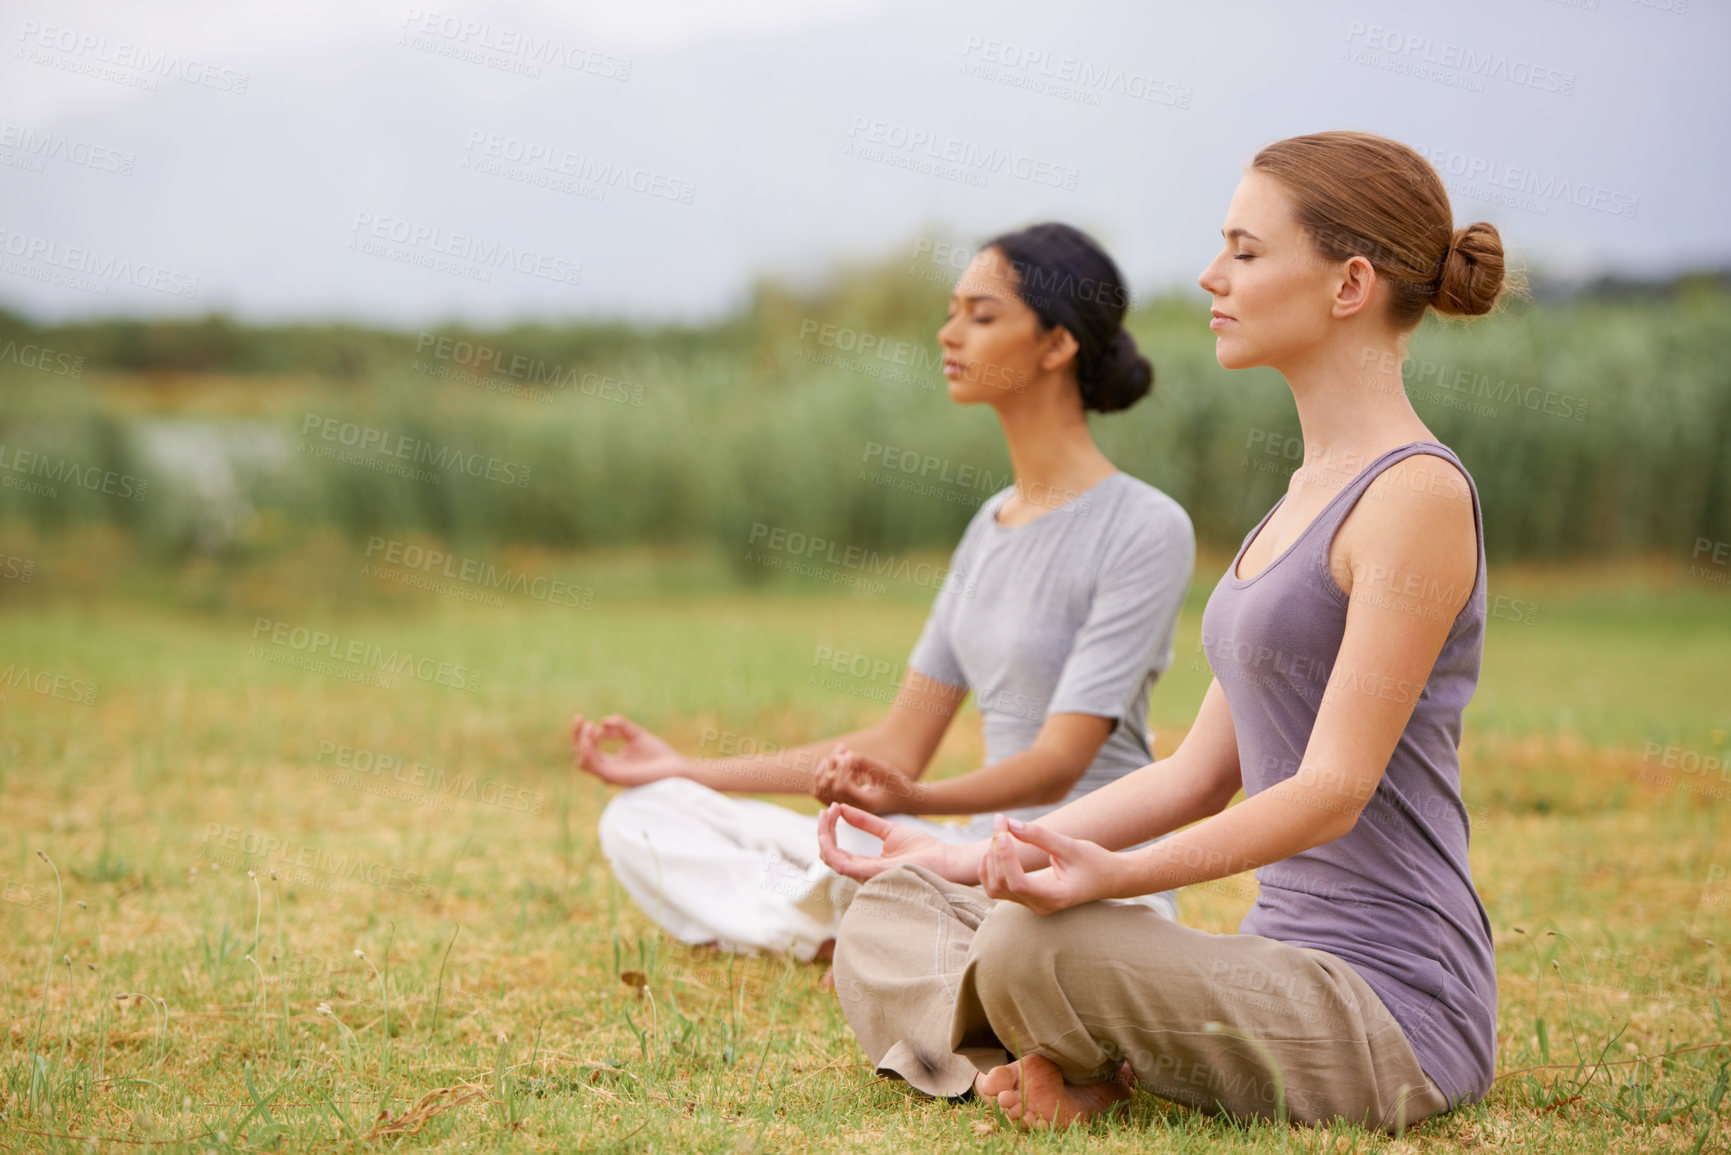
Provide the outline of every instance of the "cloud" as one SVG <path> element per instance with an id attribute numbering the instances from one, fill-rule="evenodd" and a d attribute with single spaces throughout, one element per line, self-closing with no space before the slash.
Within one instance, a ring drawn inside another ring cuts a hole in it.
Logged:
<path id="1" fill-rule="evenodd" d="M 787 0 L 674 0 L 598 7 L 579 16 L 554 0 L 498 5 L 396 5 L 370 10 L 327 0 L 223 10 L 172 1 L 145 9 L 124 2 L 41 5 L 0 22 L 10 58 L 0 77 L 0 304 L 42 316 L 199 312 L 216 306 L 257 318 L 339 317 L 395 323 L 600 315 L 701 318 L 729 309 L 760 273 L 813 279 L 843 260 L 882 256 L 926 237 L 976 238 L 1035 219 L 1070 219 L 1104 239 L 1141 292 L 1186 287 L 1216 246 L 1219 220 L 1244 163 L 1267 140 L 1329 126 L 1378 130 L 1419 147 L 1445 172 L 1459 218 L 1495 221 L 1516 252 L 1537 266 L 1658 272 L 1727 261 L 1731 229 L 1713 198 L 1728 174 L 1715 118 L 1731 86 L 1711 53 L 1731 29 L 1731 12 L 1610 0 L 1427 7 L 1416 3 L 1188 6 L 1109 0 L 1063 14 L 1031 1 L 933 7 L 895 0 L 813 5 Z"/>

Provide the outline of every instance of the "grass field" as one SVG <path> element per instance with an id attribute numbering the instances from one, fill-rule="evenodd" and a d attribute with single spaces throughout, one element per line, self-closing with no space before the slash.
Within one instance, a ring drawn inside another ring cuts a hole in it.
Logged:
<path id="1" fill-rule="evenodd" d="M 48 543 L 29 545 L 63 581 L 0 582 L 0 791 L 0 1004 L 8 1021 L 0 1145 L 11 1149 L 332 1150 L 348 1147 L 582 1150 L 1594 1151 L 1726 1150 L 1731 1134 L 1731 1030 L 1724 1021 L 1731 929 L 1731 772 L 1723 770 L 1731 727 L 1731 592 L 1668 563 L 1599 570 L 1494 570 L 1484 676 L 1467 718 L 1464 791 L 1473 819 L 1472 865 L 1495 931 L 1500 981 L 1499 1081 L 1489 1098 L 1400 1138 L 1229 1123 L 1138 1094 L 1127 1113 L 1072 1134 L 1027 1138 L 981 1103 L 934 1103 L 871 1074 L 816 966 L 692 949 L 660 935 L 614 885 L 592 834 L 609 789 L 570 770 L 565 723 L 572 711 L 626 711 L 691 751 L 804 740 L 871 720 L 918 631 L 931 591 L 900 584 L 871 597 L 787 576 L 742 591 L 703 556 L 533 556 L 517 563 L 586 591 L 587 609 L 506 593 L 498 606 L 413 588 L 340 543 L 251 570 L 151 575 L 95 538 L 52 560 Z M 1200 565 L 1172 668 L 1151 704 L 1160 753 L 1174 748 L 1207 683 L 1197 647 L 1201 606 L 1226 560 Z M 1255 890 L 1248 876 L 1184 892 L 1182 917 L 1211 931 L 1233 931 Z M 940 774 L 972 767 L 981 747 L 971 706 L 940 753 Z M 414 654 L 415 667 L 362 683 L 347 656 L 375 647 Z M 831 653 L 861 653 L 896 670 L 879 678 L 817 677 Z"/>

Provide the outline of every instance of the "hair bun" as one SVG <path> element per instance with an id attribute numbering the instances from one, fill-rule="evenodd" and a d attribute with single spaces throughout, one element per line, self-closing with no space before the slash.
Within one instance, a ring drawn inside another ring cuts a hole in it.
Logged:
<path id="1" fill-rule="evenodd" d="M 1444 259 L 1442 272 L 1431 304 L 1442 314 L 1472 316 L 1488 313 L 1495 305 L 1504 287 L 1505 275 L 1504 255 L 1498 230 L 1490 223 L 1476 222 L 1454 231 Z"/>
<path id="2" fill-rule="evenodd" d="M 1154 379 L 1154 369 L 1149 360 L 1141 354 L 1134 339 L 1127 330 L 1120 328 L 1109 346 L 1092 364 L 1086 380 L 1080 382 L 1085 409 L 1108 413 L 1128 409 L 1151 390 Z"/>
<path id="3" fill-rule="evenodd" d="M 1150 390 L 1155 372 L 1122 325 L 1131 298 L 1117 265 L 1095 240 L 1073 226 L 1048 221 L 996 237 L 981 248 L 995 248 L 1014 271 L 1017 296 L 1034 312 L 1043 333 L 1062 326 L 1077 343 L 1074 360 L 1076 391 L 1085 410 L 1110 413 L 1128 408 Z"/>

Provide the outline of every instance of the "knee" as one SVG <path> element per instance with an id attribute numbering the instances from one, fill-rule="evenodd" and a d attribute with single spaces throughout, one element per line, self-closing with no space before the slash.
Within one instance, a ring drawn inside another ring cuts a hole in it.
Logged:
<path id="1" fill-rule="evenodd" d="M 1052 936 L 1047 932 L 1052 920 L 1051 916 L 1038 914 L 1022 904 L 1012 901 L 998 901 L 978 930 L 973 945 L 974 952 L 981 956 L 1006 960 L 1029 957 L 1031 952 L 1052 941 Z"/>
<path id="2" fill-rule="evenodd" d="M 875 896 L 884 895 L 920 889 L 925 886 L 921 868 L 913 865 L 904 863 L 879 872 L 864 882 L 860 891 L 862 895 L 868 892 Z"/>
<path id="3" fill-rule="evenodd" d="M 836 931 L 838 968 L 843 951 L 867 941 L 878 940 L 895 933 L 898 928 L 905 929 L 950 917 L 947 904 L 934 881 L 935 877 L 926 868 L 904 864 L 880 872 L 862 884 L 854 893 L 843 912 Z"/>
<path id="4" fill-rule="evenodd" d="M 631 840 L 628 831 L 636 824 L 631 821 L 630 803 L 620 804 L 628 796 L 623 793 L 614 797 L 603 810 L 597 824 L 597 835 L 602 851 L 611 862 L 630 846 Z"/>
<path id="5" fill-rule="evenodd" d="M 655 828 L 657 815 L 667 813 L 685 802 L 684 785 L 698 785 L 679 778 L 668 778 L 621 790 L 606 804 L 598 821 L 598 837 L 604 853 L 611 859 L 642 847 Z"/>
<path id="6" fill-rule="evenodd" d="M 969 966 L 982 997 L 992 991 L 1013 991 L 1030 979 L 1050 977 L 1056 953 L 1063 941 L 1054 931 L 1049 919 L 1016 902 L 1004 901 L 998 903 L 978 928 L 969 950 Z"/>
<path id="7" fill-rule="evenodd" d="M 843 914 L 838 935 L 845 933 L 851 921 L 856 927 L 872 920 L 900 917 L 895 913 L 905 907 L 911 894 L 917 894 L 925 885 L 915 867 L 904 864 L 880 872 L 864 882 L 856 892 Z"/>

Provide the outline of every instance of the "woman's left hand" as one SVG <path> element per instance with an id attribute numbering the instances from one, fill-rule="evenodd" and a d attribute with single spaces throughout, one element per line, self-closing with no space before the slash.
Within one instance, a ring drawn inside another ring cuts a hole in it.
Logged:
<path id="1" fill-rule="evenodd" d="M 1094 842 L 1072 838 L 1034 823 L 1026 823 L 997 814 L 994 833 L 981 864 L 981 885 L 991 898 L 1018 902 L 1043 915 L 1094 900 L 1121 895 L 1130 885 L 1130 864 L 1123 854 L 1112 852 Z M 1047 853 L 1049 866 L 1031 872 L 1023 871 L 1016 844 L 1025 843 Z"/>

